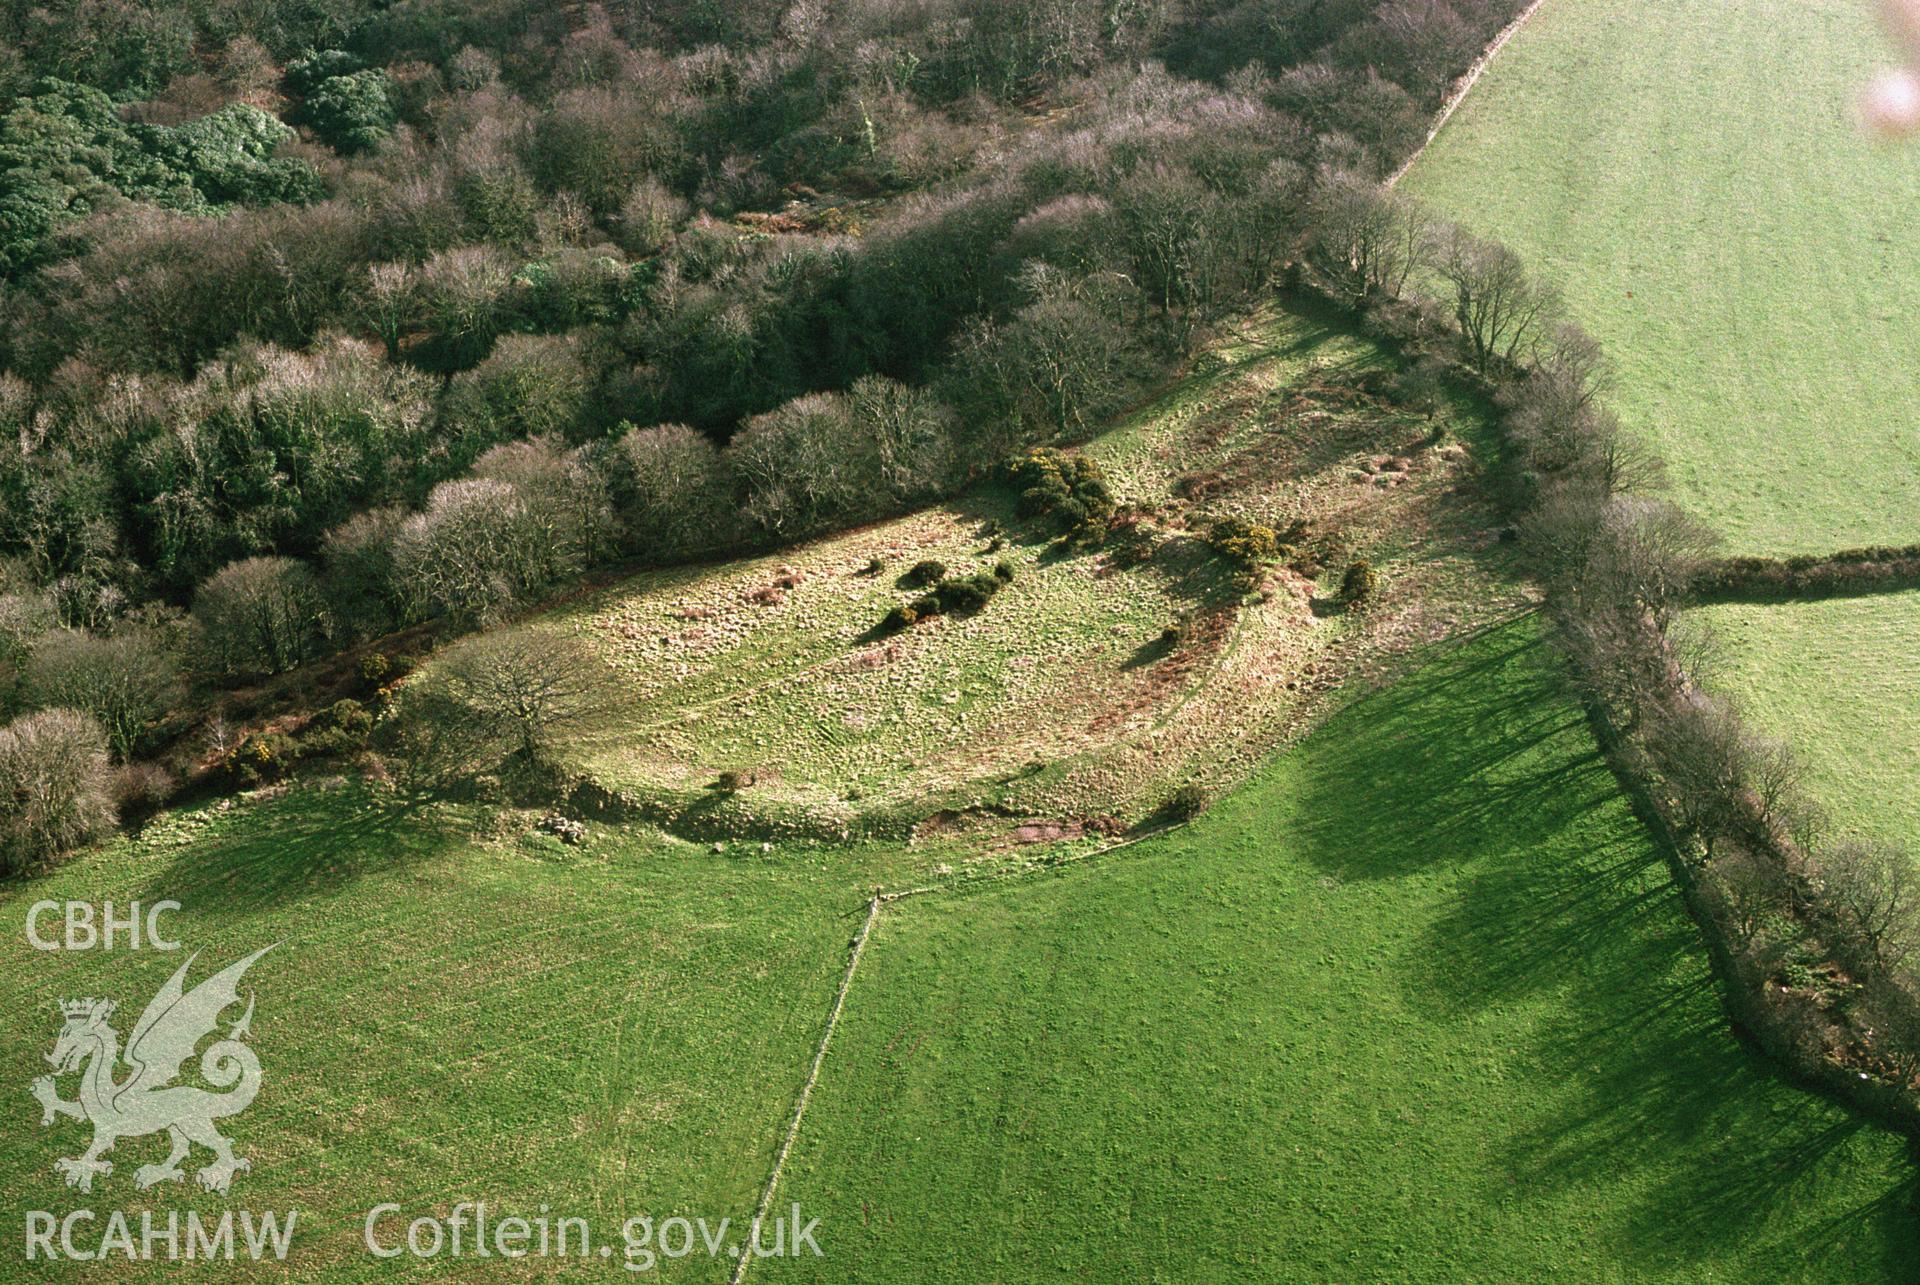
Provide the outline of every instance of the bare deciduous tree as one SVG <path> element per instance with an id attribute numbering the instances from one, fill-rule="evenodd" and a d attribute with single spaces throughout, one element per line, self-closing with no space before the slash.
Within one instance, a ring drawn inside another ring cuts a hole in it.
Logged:
<path id="1" fill-rule="evenodd" d="M 1720 895 L 1728 918 L 1743 944 L 1753 944 L 1790 895 L 1787 876 L 1770 854 L 1734 848 L 1723 855 L 1708 874 L 1709 883 Z"/>
<path id="2" fill-rule="evenodd" d="M 731 445 L 727 456 L 747 491 L 746 514 L 767 534 L 790 538 L 819 529 L 858 511 L 878 473 L 873 443 L 856 433 L 848 416 L 844 398 L 832 393 L 805 394 L 748 421 Z"/>
<path id="3" fill-rule="evenodd" d="M 857 432 L 873 441 L 880 481 L 890 496 L 897 500 L 908 500 L 933 494 L 953 481 L 953 413 L 927 392 L 882 376 L 866 376 L 854 382 L 847 395 L 849 413 Z"/>
<path id="4" fill-rule="evenodd" d="M 412 612 L 421 616 L 443 614 L 461 623 L 483 622 L 577 574 L 611 544 L 611 518 L 602 480 L 572 455 L 560 453 L 542 442 L 509 446 L 481 461 L 481 476 L 440 484 L 431 494 L 425 510 L 406 519 L 393 538 L 393 566 Z"/>
<path id="5" fill-rule="evenodd" d="M 436 748 L 432 756 L 448 767 L 465 768 L 508 754 L 530 763 L 549 762 L 561 739 L 590 733 L 620 709 L 620 687 L 612 669 L 581 639 L 527 627 L 514 627 L 476 636 L 451 648 L 405 691 L 405 720 Z"/>
<path id="6" fill-rule="evenodd" d="M 359 513 L 326 534 L 321 549 L 325 589 L 337 620 L 351 636 L 370 639 L 386 632 L 402 621 L 406 597 L 394 563 L 394 539 L 409 516 L 402 507 L 391 504 Z"/>
<path id="7" fill-rule="evenodd" d="M 285 557 L 257 557 L 230 564 L 208 580 L 196 595 L 192 613 L 211 658 L 223 672 L 236 675 L 275 674 L 295 667 L 315 655 L 328 628 L 324 605 L 314 573 L 303 564 Z"/>
<path id="8" fill-rule="evenodd" d="M 366 277 L 353 297 L 355 317 L 383 343 L 389 360 L 398 360 L 401 340 L 423 321 L 423 308 L 418 296 L 416 278 L 411 266 L 404 262 L 370 264 Z"/>
<path id="9" fill-rule="evenodd" d="M 1470 346 L 1476 365 L 1484 368 L 1495 361 L 1513 362 L 1559 320 L 1560 299 L 1551 287 L 1533 280 L 1520 256 L 1502 244 L 1477 237 L 1455 225 L 1440 236 L 1434 268 L 1452 289 L 1455 319 Z"/>
<path id="10" fill-rule="evenodd" d="M 102 725 L 114 756 L 124 762 L 132 756 L 149 724 L 161 716 L 178 693 L 178 668 L 163 646 L 145 630 L 129 629 L 108 637 L 71 630 L 58 631 L 38 640 L 26 669 L 27 700 L 41 708 L 65 707 L 90 714 Z"/>
<path id="11" fill-rule="evenodd" d="M 65 709 L 49 709 L 22 717 L 0 729 L 0 873 L 18 873 L 38 865 L 104 832 L 115 822 L 106 739 L 98 723 L 85 714 Z"/>
<path id="12" fill-rule="evenodd" d="M 1647 721 L 1644 740 L 1648 752 L 1669 789 L 1682 826 L 1704 847 L 1707 861 L 1713 861 L 1719 841 L 1740 832 L 1746 819 L 1742 802 L 1749 776 L 1750 746 L 1736 718 L 1723 706 L 1699 694 L 1662 709 Z"/>
<path id="13" fill-rule="evenodd" d="M 1636 496 L 1615 495 L 1604 510 L 1605 538 L 1595 543 L 1585 574 L 1589 587 L 1613 603 L 1642 609 L 1663 622 L 1667 613 L 1680 601 L 1699 566 L 1719 543 L 1717 535 L 1671 503 Z"/>
<path id="14" fill-rule="evenodd" d="M 1861 944 L 1888 968 L 1903 968 L 1920 948 L 1920 871 L 1911 855 L 1896 844 L 1852 837 L 1832 845 L 1818 861 L 1823 884 L 1836 907 L 1842 911 Z"/>
<path id="15" fill-rule="evenodd" d="M 731 482 L 724 457 L 710 439 L 683 424 L 667 424 L 627 430 L 607 451 L 603 457 L 627 549 L 644 554 L 671 555 L 721 546 L 737 536 L 738 520 L 732 507 Z"/>
<path id="16" fill-rule="evenodd" d="M 1747 787 L 1760 806 L 1764 818 L 1769 825 L 1787 821 L 1799 803 L 1804 781 L 1804 773 L 1800 763 L 1788 744 L 1780 740 L 1749 734 L 1747 738 Z"/>
<path id="17" fill-rule="evenodd" d="M 1313 264 L 1330 280 L 1337 284 L 1356 306 L 1378 297 L 1397 298 L 1403 293 L 1411 276 L 1427 261 L 1432 236 L 1432 220 L 1418 204 L 1380 190 L 1378 185 L 1356 174 L 1336 173 L 1322 176 L 1310 199 L 1309 225 L 1313 230 L 1309 250 Z"/>
<path id="18" fill-rule="evenodd" d="M 475 462 L 474 476 L 511 483 L 524 505 L 536 547 L 546 550 L 547 565 L 536 572 L 543 582 L 557 583 L 612 553 L 614 524 L 605 478 L 577 451 L 569 451 L 551 438 L 539 437 L 495 447 Z"/>

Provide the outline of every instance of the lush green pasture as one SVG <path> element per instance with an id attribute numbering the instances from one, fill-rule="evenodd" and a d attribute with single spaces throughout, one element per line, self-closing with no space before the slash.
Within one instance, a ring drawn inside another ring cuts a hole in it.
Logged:
<path id="1" fill-rule="evenodd" d="M 1141 513 L 1154 553 L 1141 565 L 1121 566 L 1111 551 L 1062 553 L 995 488 L 984 484 L 956 502 L 754 559 L 640 575 L 548 619 L 548 627 L 585 632 L 624 674 L 637 710 L 609 739 L 580 749 L 582 764 L 608 783 L 664 797 L 703 833 L 748 824 L 761 833 L 791 822 L 817 832 L 864 817 L 990 806 L 1025 814 L 1138 817 L 1181 779 L 1238 780 L 1360 659 L 1445 634 L 1498 610 L 1513 590 L 1493 583 L 1495 515 L 1471 488 L 1482 425 L 1471 405 L 1448 405 L 1434 423 L 1354 387 L 1389 367 L 1381 350 L 1319 320 L 1283 313 L 1262 318 L 1203 359 L 1196 373 L 1085 447 L 1105 468 L 1120 504 Z M 1276 568 L 1258 600 L 1241 604 L 1197 538 L 1225 513 L 1276 525 L 1305 518 L 1328 569 L 1313 579 Z M 873 632 L 887 610 L 916 596 L 899 578 L 922 559 L 967 575 L 1008 561 L 1015 578 L 978 616 L 942 617 L 889 637 Z M 1372 612 L 1348 618 L 1325 602 L 1349 559 L 1373 559 L 1385 586 Z M 730 798 L 709 787 L 724 770 L 756 772 L 756 785 Z M 1177 647 L 1160 638 L 1181 617 L 1192 626 Z M 1199 498 L 1181 480 L 1208 479 Z"/>
<path id="2" fill-rule="evenodd" d="M 1707 676 L 1709 685 L 1732 696 L 1754 728 L 1793 744 L 1808 772 L 1810 788 L 1845 827 L 1901 842 L 1920 855 L 1920 645 L 1920 591 L 1847 599 L 1763 605 L 1718 605 L 1691 612 L 1687 624 L 1708 629 L 1717 641 L 1718 668 Z"/>
<path id="3" fill-rule="evenodd" d="M 1920 244 L 1912 214 L 1920 202 L 1920 153 L 1871 141 L 1855 126 L 1854 100 L 1874 69 L 1891 61 L 1866 0 L 1710 0 L 1704 3 L 1650 3 L 1645 0 L 1549 0 L 1490 68 L 1405 182 L 1405 189 L 1479 231 L 1505 239 L 1566 290 L 1574 313 L 1605 342 L 1619 373 L 1609 401 L 1667 457 L 1680 501 L 1725 533 L 1735 552 L 1771 553 L 1920 539 L 1920 364 L 1913 362 L 1914 318 L 1920 314 Z"/>
<path id="4" fill-rule="evenodd" d="M 901 902 L 879 920 L 785 1185 L 833 1231 L 818 1278 L 1482 1280 L 1900 1280 L 1920 1258 L 1909 1163 L 1895 1138 L 1775 1079 L 1728 1035 L 1694 929 L 1524 622 L 1443 652 L 1410 678 L 1360 699 L 1187 830 L 1084 866 L 970 895 Z"/>
<path id="5" fill-rule="evenodd" d="M 347 787 L 169 819 L 138 839 L 85 855 L 52 877 L 0 890 L 0 1078 L 12 1097 L 0 1146 L 0 1250 L 17 1257 L 24 1210 L 300 1209 L 292 1266 L 333 1279 L 377 1274 L 360 1245 L 360 1218 L 387 1200 L 444 1217 L 458 1200 L 486 1199 L 499 1216 L 551 1210 L 590 1218 L 603 1236 L 637 1213 L 746 1218 L 754 1205 L 841 972 L 863 885 L 881 876 L 850 853 L 735 857 L 603 832 L 583 852 L 527 839 L 474 842 L 471 812 L 402 808 Z M 84 1149 L 89 1131 L 71 1119 L 43 1131 L 28 1090 L 58 1032 L 57 999 L 114 997 L 121 1037 L 186 953 L 37 954 L 23 938 L 27 906 L 41 898 L 183 903 L 168 922 L 188 950 L 202 951 L 190 982 L 276 941 L 244 983 L 258 997 L 251 1041 L 265 1070 L 260 1098 L 229 1130 L 253 1170 L 236 1177 L 230 1202 L 182 1184 L 137 1193 L 132 1171 L 164 1156 L 164 1138 L 125 1140 L 110 1156 L 117 1168 L 87 1196 L 65 1188 L 51 1165 Z M 696 1257 L 676 1266 L 708 1278 L 729 1268 Z"/>

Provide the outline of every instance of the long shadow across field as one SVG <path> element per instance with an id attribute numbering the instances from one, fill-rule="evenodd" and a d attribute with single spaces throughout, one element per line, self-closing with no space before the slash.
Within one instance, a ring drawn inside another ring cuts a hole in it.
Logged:
<path id="1" fill-rule="evenodd" d="M 1470 1018 L 1551 993 L 1553 1017 L 1537 1030 L 1527 1052 L 1546 1082 L 1571 1086 L 1552 1124 L 1489 1143 L 1498 1148 L 1507 1182 L 1530 1188 L 1578 1190 L 1622 1172 L 1685 1173 L 1645 1187 L 1627 1220 L 1641 1253 L 1675 1271 L 1703 1262 L 1705 1246 L 1724 1244 L 1729 1227 L 1765 1242 L 1772 1226 L 1799 1225 L 1796 1254 L 1838 1269 L 1858 1244 L 1905 1246 L 1906 1262 L 1920 1262 L 1919 1189 L 1913 1177 L 1821 1227 L 1824 1242 L 1808 1246 L 1802 1221 L 1783 1216 L 1797 1206 L 1817 1204 L 1821 1162 L 1861 1131 L 1878 1127 L 1784 1081 L 1765 1058 L 1738 1047 L 1696 934 L 1657 850 L 1626 811 L 1612 776 L 1532 629 L 1510 629 L 1497 643 L 1454 647 L 1431 658 L 1425 671 L 1358 701 L 1340 715 L 1353 730 L 1317 762 L 1301 807 L 1305 853 L 1340 880 L 1457 877 L 1453 905 L 1401 964 L 1406 997 L 1438 1023 Z M 1705 1158 L 1678 1171 L 1648 1161 L 1676 1153 Z M 1594 824 L 1602 808 L 1621 815 L 1624 824 Z M 1369 805 L 1353 807 L 1355 790 L 1366 790 Z M 1771 1088 L 1752 1092 L 1757 1073 Z"/>
<path id="2" fill-rule="evenodd" d="M 191 899 L 196 908 L 219 913 L 250 913 L 311 897 L 333 895 L 369 872 L 394 870 L 436 856 L 471 839 L 454 827 L 434 824 L 423 800 L 405 796 L 376 796 L 359 785 L 344 784 L 332 789 L 296 788 L 270 806 L 252 805 L 215 842 L 186 844 L 152 879 L 141 894 L 144 899 Z"/>
<path id="3" fill-rule="evenodd" d="M 1327 843 L 1313 845 L 1313 859 L 1342 880 L 1391 879 L 1452 862 L 1458 854 L 1519 847 L 1551 834 L 1607 800 L 1610 786 L 1597 750 L 1590 745 L 1572 759 L 1562 755 L 1536 756 L 1531 752 L 1584 726 L 1550 672 L 1540 665 L 1531 631 L 1508 629 L 1482 646 L 1453 645 L 1432 657 L 1418 676 L 1379 688 L 1345 708 L 1338 718 L 1356 728 L 1317 758 L 1302 810 L 1308 817 L 1327 817 Z M 1356 793 L 1368 799 L 1364 809 L 1352 806 Z"/>

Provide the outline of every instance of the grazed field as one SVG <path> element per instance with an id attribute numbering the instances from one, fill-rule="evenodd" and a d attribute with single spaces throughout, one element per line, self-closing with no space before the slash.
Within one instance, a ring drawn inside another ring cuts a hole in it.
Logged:
<path id="1" fill-rule="evenodd" d="M 369 1279 L 391 1270 L 362 1253 L 360 1222 L 375 1202 L 446 1216 L 460 1200 L 586 1217 L 604 1239 L 635 1213 L 746 1220 L 766 1178 L 870 892 L 1020 865 L 1028 877 L 910 899 L 882 916 L 780 1196 L 821 1219 L 822 1262 L 757 1266 L 836 1279 L 939 1277 L 958 1262 L 997 1280 L 1059 1275 L 1646 1279 L 1895 1279 L 1920 1251 L 1910 1167 L 1895 1140 L 1772 1078 L 1728 1036 L 1691 926 L 1524 622 L 1471 633 L 1520 602 L 1477 485 L 1483 420 L 1459 403 L 1432 425 L 1362 389 L 1381 354 L 1312 320 L 1283 315 L 1255 326 L 1159 401 L 1088 446 L 1157 542 L 1143 566 L 1050 552 L 994 492 L 765 558 L 643 576 L 544 618 L 544 628 L 585 632 L 626 673 L 638 713 L 579 760 L 608 782 L 668 802 L 685 822 L 758 831 L 717 851 L 638 827 L 599 828 L 584 851 L 530 833 L 530 813 L 404 800 L 368 786 L 322 782 L 176 814 L 0 897 L 0 1004 L 27 1015 L 0 1036 L 0 1078 L 26 1091 L 56 1030 L 51 1002 L 87 993 L 120 999 L 122 1031 L 178 957 L 35 954 L 20 930 L 32 900 L 182 900 L 175 927 L 211 968 L 278 941 L 248 980 L 260 999 L 253 1035 L 272 1088 L 232 1131 L 255 1168 L 238 1180 L 247 1208 L 302 1211 L 292 1271 L 304 1279 Z M 0 1142 L 0 1222 L 34 1209 L 226 1207 L 192 1190 L 133 1191 L 130 1171 L 161 1146 L 130 1141 L 96 1196 L 67 1192 L 50 1165 L 84 1146 L 84 1128 L 69 1122 Z M 1095 840 L 1065 823 L 1019 848 L 969 830 L 968 817 L 1138 820 L 1174 782 L 1237 783 L 1195 827 L 1057 872 L 1037 868 Z M 1220 514 L 1309 523 L 1319 576 L 1280 570 L 1249 601 L 1221 598 L 1195 536 Z M 868 639 L 908 565 L 932 556 L 961 572 L 1011 559 L 1015 581 L 981 615 Z M 940 809 L 911 847 L 821 842 L 807 836 Z M 1362 555 L 1382 569 L 1380 602 L 1357 616 L 1326 609 L 1341 567 Z M 724 1279 L 732 1261 L 698 1256 L 660 1266 L 677 1279 Z M 1282 756 L 1257 766 L 1340 700 L 1378 683 Z M 731 799 L 707 787 L 722 769 L 761 777 Z M 1198 622 L 1176 649 L 1154 641 L 1183 612 Z M 459 1276 L 519 1275 L 509 1264 L 466 1261 Z"/>
<path id="2" fill-rule="evenodd" d="M 1348 707 L 1191 828 L 1084 867 L 963 897 L 902 902 L 879 920 L 785 1189 L 836 1225 L 835 1257 L 802 1273 L 823 1279 L 910 1279 L 964 1269 L 983 1278 L 1896 1280 L 1920 1255 L 1910 1173 L 1898 1141 L 1771 1077 L 1729 1037 L 1694 934 L 1657 859 L 1523 622 L 1443 653 L 1413 675 Z"/>
<path id="3" fill-rule="evenodd" d="M 1747 720 L 1757 729 L 1793 744 L 1808 772 L 1808 785 L 1844 827 L 1903 843 L 1920 855 L 1920 646 L 1920 591 L 1849 599 L 1762 605 L 1718 605 L 1690 612 L 1689 622 L 1713 631 L 1722 667 L 1709 676 L 1709 685 L 1734 697 Z"/>
<path id="4" fill-rule="evenodd" d="M 1912 361 L 1912 319 L 1920 310 L 1920 245 L 1910 214 L 1920 200 L 1920 170 L 1910 149 L 1880 147 L 1855 127 L 1853 102 L 1874 68 L 1893 59 L 1860 0 L 1722 0 L 1701 4 L 1657 4 L 1634 0 L 1550 0 L 1501 54 L 1405 181 L 1404 189 L 1481 232 L 1501 237 L 1565 289 L 1576 315 L 1604 341 L 1619 374 L 1608 399 L 1630 425 L 1649 434 L 1670 465 L 1679 501 L 1724 533 L 1733 551 L 1768 554 L 1920 539 L 1920 366 Z"/>
<path id="5" fill-rule="evenodd" d="M 401 808 L 348 787 L 299 790 L 278 801 L 179 815 L 39 881 L 0 890 L 0 1003 L 11 1016 L 0 1038 L 0 1077 L 12 1095 L 0 1141 L 0 1217 L 12 1242 L 27 1210 L 300 1209 L 291 1266 L 303 1278 L 350 1279 L 390 1274 L 360 1248 L 361 1219 L 376 1202 L 402 1202 L 408 1218 L 476 1198 L 530 1217 L 542 1206 L 589 1218 L 603 1236 L 637 1214 L 748 1217 L 839 978 L 860 887 L 882 876 L 859 851 L 785 850 L 777 861 L 713 855 L 643 834 L 603 832 L 583 851 L 528 837 L 475 842 L 471 810 Z M 280 943 L 245 979 L 258 1001 L 251 1042 L 265 1069 L 261 1097 L 230 1129 L 253 1171 L 236 1177 L 231 1203 L 187 1184 L 137 1193 L 132 1171 L 164 1156 L 165 1139 L 126 1140 L 110 1155 L 117 1169 L 88 1196 L 66 1189 L 51 1164 L 86 1147 L 88 1130 L 70 1119 L 42 1131 L 27 1089 L 60 1027 L 54 1001 L 86 995 L 116 998 L 121 1037 L 184 956 L 131 951 L 37 954 L 24 941 L 26 908 L 38 898 L 128 901 L 169 897 L 185 906 L 167 922 L 189 950 L 203 951 L 190 982 L 268 943 Z M 722 1276 L 729 1267 L 698 1258 L 672 1265 L 696 1278 Z"/>
<path id="6" fill-rule="evenodd" d="M 630 677 L 639 710 L 614 739 L 582 753 L 583 764 L 607 783 L 668 800 L 689 826 L 808 830 L 985 808 L 1026 816 L 1138 818 L 1176 782 L 1197 778 L 1216 784 L 1240 778 L 1346 673 L 1387 652 L 1449 633 L 1513 600 L 1513 590 L 1493 587 L 1495 516 L 1472 492 L 1481 422 L 1468 405 L 1448 406 L 1433 423 L 1354 387 L 1385 360 L 1375 348 L 1313 321 L 1281 314 L 1203 358 L 1202 371 L 1085 448 L 1105 466 L 1121 504 L 1143 513 L 1155 553 L 1144 565 L 1123 569 L 1109 552 L 1062 556 L 1012 513 L 1010 497 L 986 485 L 956 503 L 751 561 L 644 575 L 551 620 L 551 627 L 585 630 Z M 1277 568 L 1256 601 L 1239 604 L 1197 537 L 1226 513 L 1284 526 L 1303 517 L 1324 570 L 1310 578 Z M 922 558 L 966 574 L 1009 560 L 1016 579 L 978 616 L 942 618 L 888 638 L 871 631 L 887 609 L 912 597 L 896 580 Z M 1379 566 L 1385 587 L 1375 609 L 1354 618 L 1326 603 L 1350 559 L 1365 556 Z M 709 787 L 726 770 L 754 770 L 758 784 L 729 798 Z M 1162 644 L 1161 631 L 1183 616 L 1191 623 L 1181 645 Z M 1194 478 L 1211 489 L 1190 498 Z"/>
<path id="7" fill-rule="evenodd" d="M 1188 830 L 1065 870 L 903 902 L 880 919 L 781 1197 L 820 1217 L 821 1276 L 904 1280 L 961 1261 L 1000 1280 L 1091 1274 L 1525 1278 L 1553 1271 L 1586 1279 L 1894 1279 L 1916 1251 L 1910 1172 L 1895 1141 L 1776 1081 L 1732 1041 L 1665 877 L 1521 623 L 1450 647 L 1409 677 L 1358 700 Z M 714 854 L 640 831 L 598 828 L 584 851 L 525 835 L 527 815 L 431 805 L 319 783 L 235 806 L 183 813 L 0 898 L 6 1005 L 23 1016 L 0 1035 L 0 1073 L 24 1091 L 0 1156 L 1 1217 L 16 1225 L 26 1209 L 228 1207 L 193 1190 L 135 1193 L 129 1172 L 161 1147 L 131 1140 L 91 1198 L 61 1188 L 50 1162 L 83 1146 L 79 1125 L 34 1131 L 25 1090 L 53 1036 L 52 1000 L 104 993 L 134 1012 L 179 959 L 150 953 L 35 955 L 20 932 L 31 899 L 180 898 L 174 929 L 212 966 L 278 940 L 249 979 L 269 1091 L 230 1129 L 255 1169 L 236 1180 L 245 1208 L 302 1210 L 292 1269 L 303 1279 L 369 1279 L 391 1271 L 360 1252 L 359 1221 L 375 1202 L 446 1216 L 458 1200 L 582 1214 L 604 1235 L 633 1213 L 746 1218 L 766 1174 L 870 888 L 922 882 L 954 853 L 803 844 Z M 676 1279 L 722 1279 L 732 1263 L 698 1256 L 660 1266 Z M 462 1278 L 517 1274 L 469 1258 Z"/>

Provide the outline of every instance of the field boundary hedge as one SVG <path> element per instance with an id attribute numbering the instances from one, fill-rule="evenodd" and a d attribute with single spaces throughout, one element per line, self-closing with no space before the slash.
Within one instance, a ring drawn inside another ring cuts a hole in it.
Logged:
<path id="1" fill-rule="evenodd" d="M 1667 629 L 1705 586 L 1773 582 L 1803 590 L 1898 578 L 1912 550 L 1869 550 L 1769 563 L 1713 560 L 1716 536 L 1673 504 L 1649 494 L 1661 465 L 1601 402 L 1607 367 L 1599 343 L 1566 318 L 1562 299 L 1508 248 L 1436 219 L 1410 200 L 1378 187 L 1368 202 L 1349 197 L 1291 275 L 1399 347 L 1410 373 L 1451 378 L 1503 409 L 1500 487 L 1523 558 L 1541 587 L 1554 641 L 1597 728 L 1611 767 L 1667 842 L 1681 890 L 1706 943 L 1731 1022 L 1795 1077 L 1920 1140 L 1920 898 L 1920 864 L 1893 846 L 1835 833 L 1800 786 L 1801 770 L 1788 747 L 1756 737 L 1730 708 L 1689 679 L 1708 642 L 1689 639 L 1683 656 Z M 1410 284 L 1427 280 L 1446 296 L 1437 299 Z"/>
<path id="2" fill-rule="evenodd" d="M 1880 546 L 1841 550 L 1833 553 L 1795 555 L 1784 558 L 1745 556 L 1718 560 L 1698 569 L 1690 584 L 1691 597 L 1696 603 L 1763 602 L 1875 594 L 1920 588 L 1920 544 L 1892 547 Z"/>
<path id="3" fill-rule="evenodd" d="M 758 1242 L 758 1232 L 777 1192 L 786 1162 L 797 1139 L 852 983 L 882 905 L 882 898 L 877 893 L 868 902 L 865 918 L 851 943 L 849 957 L 808 1073 L 801 1087 L 784 1137 L 750 1225 L 752 1242 Z M 730 1285 L 741 1285 L 755 1256 L 750 1251 L 739 1254 Z"/>
<path id="4" fill-rule="evenodd" d="M 1728 920 L 1728 901 L 1718 894 L 1709 874 L 1688 857 L 1690 843 L 1659 788 L 1659 778 L 1647 770 L 1627 733 L 1594 701 L 1581 702 L 1612 773 L 1638 816 L 1654 835 L 1691 916 L 1701 928 L 1713 970 L 1722 980 L 1721 995 L 1736 1033 L 1748 1039 L 1804 1087 L 1838 1097 L 1894 1129 L 1920 1140 L 1920 1099 L 1886 1080 L 1850 1068 L 1832 1054 L 1860 1040 L 1863 1033 L 1842 1006 L 1823 1003 L 1817 995 L 1770 994 L 1771 975 L 1749 951 L 1738 949 L 1739 928 Z M 1789 875 L 1789 896 L 1815 928 L 1823 926 L 1817 886 L 1809 879 L 1807 854 L 1757 819 L 1745 850 Z M 1805 1035 L 1823 1023 L 1851 1038 L 1810 1045 Z M 1920 1004 L 1909 989 L 1901 988 L 1905 1022 L 1920 1022 Z"/>

